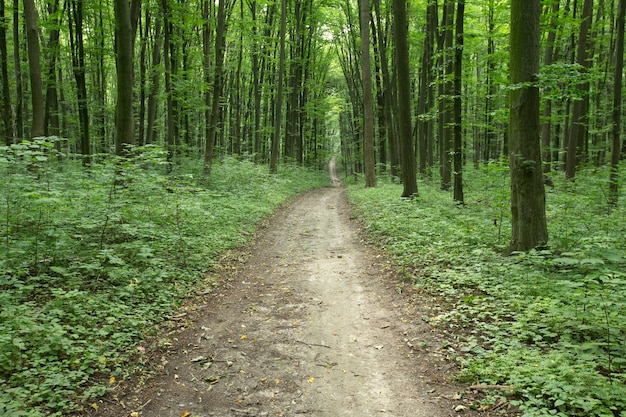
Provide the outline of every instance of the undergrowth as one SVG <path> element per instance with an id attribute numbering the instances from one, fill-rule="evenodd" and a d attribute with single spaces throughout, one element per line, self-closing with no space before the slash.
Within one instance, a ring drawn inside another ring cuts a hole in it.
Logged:
<path id="1" fill-rule="evenodd" d="M 0 416 L 58 416 L 81 407 L 87 399 L 105 392 L 113 378 L 121 379 L 130 371 L 131 346 L 157 330 L 157 324 L 169 315 L 189 292 L 202 283 L 207 271 L 223 251 L 244 242 L 254 230 L 256 224 L 293 194 L 327 183 L 326 175 L 295 167 L 282 167 L 279 175 L 268 175 L 266 167 L 229 159 L 215 165 L 207 181 L 200 176 L 202 166 L 176 166 L 173 173 L 167 174 L 166 154 L 157 147 L 136 148 L 132 159 L 123 160 L 107 159 L 87 170 L 81 169 L 80 162 L 55 154 L 53 141 L 40 140 L 0 148 L 0 357 Z"/>
<path id="2" fill-rule="evenodd" d="M 545 250 L 507 254 L 510 232 L 508 168 L 496 164 L 465 172 L 466 207 L 455 206 L 449 193 L 443 192 L 433 183 L 420 183 L 420 198 L 400 199 L 401 186 L 384 183 L 374 189 L 364 189 L 361 184 L 351 186 L 349 195 L 370 235 L 382 243 L 404 268 L 413 285 L 419 289 L 440 294 L 446 308 L 428 318 L 431 323 L 458 340 L 458 359 L 463 367 L 458 378 L 473 383 L 508 385 L 516 388 L 508 400 L 529 417 L 544 416 L 626 417 L 626 206 L 623 202 L 612 210 L 608 209 L 606 195 L 608 172 L 581 171 L 574 184 L 555 179 L 556 188 L 547 190 L 547 213 L 551 247 Z"/>

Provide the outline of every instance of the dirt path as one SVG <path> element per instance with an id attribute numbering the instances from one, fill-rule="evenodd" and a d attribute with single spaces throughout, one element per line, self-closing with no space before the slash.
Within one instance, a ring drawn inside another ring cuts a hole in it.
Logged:
<path id="1" fill-rule="evenodd" d="M 397 290 L 396 283 L 383 256 L 361 242 L 342 188 L 326 188 L 307 193 L 266 222 L 253 246 L 228 260 L 220 278 L 222 284 L 215 292 L 193 300 L 172 320 L 173 328 L 150 346 L 139 347 L 159 373 L 145 382 L 132 381 L 99 403 L 98 416 L 137 415 L 147 417 L 226 416 L 310 416 L 323 417 L 356 416 L 439 417 L 459 414 L 453 410 L 463 402 L 451 399 L 460 388 L 446 383 L 446 372 L 453 366 L 445 360 L 446 351 L 420 318 L 425 313 Z"/>

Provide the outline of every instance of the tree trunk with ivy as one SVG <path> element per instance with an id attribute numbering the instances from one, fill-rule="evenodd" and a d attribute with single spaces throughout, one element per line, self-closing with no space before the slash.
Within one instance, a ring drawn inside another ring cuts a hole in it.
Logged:
<path id="1" fill-rule="evenodd" d="M 512 235 L 510 250 L 515 251 L 525 251 L 547 244 L 548 236 L 545 209 L 545 193 L 541 163 L 539 101 L 539 89 L 535 82 L 539 69 L 540 41 L 540 15 L 541 7 L 540 0 L 511 0 L 511 18 L 509 68 L 511 85 L 518 86 L 510 92 L 509 140 L 510 152 L 509 156 L 511 188 Z"/>

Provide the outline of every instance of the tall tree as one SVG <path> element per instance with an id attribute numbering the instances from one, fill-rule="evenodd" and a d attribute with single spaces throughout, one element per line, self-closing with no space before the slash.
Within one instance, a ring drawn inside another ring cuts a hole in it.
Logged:
<path id="1" fill-rule="evenodd" d="M 0 132 L 4 137 L 4 143 L 9 146 L 13 140 L 13 119 L 12 114 L 9 81 L 7 43 L 6 31 L 8 26 L 5 14 L 5 0 L 0 0 L 0 114 L 2 125 Z"/>
<path id="2" fill-rule="evenodd" d="M 545 209 L 545 193 L 541 163 L 539 101 L 539 89 L 535 82 L 539 72 L 540 38 L 540 17 L 541 7 L 540 0 L 511 0 L 510 53 L 509 57 L 510 83 L 514 87 L 510 93 L 509 139 L 510 143 L 509 163 L 510 167 L 512 227 L 511 251 L 525 251 L 541 245 L 547 244 L 548 238 Z"/>
<path id="3" fill-rule="evenodd" d="M 578 84 L 577 88 L 582 99 L 574 101 L 573 106 L 571 124 L 571 131 L 567 149 L 566 166 L 566 178 L 571 179 L 575 177 L 577 163 L 581 156 L 587 136 L 588 117 L 589 107 L 589 94 L 590 82 L 587 80 Z M 584 0 L 582 18 L 577 46 L 576 61 L 586 72 L 591 66 L 591 59 L 589 55 L 591 47 L 591 41 L 590 30 L 592 21 L 593 9 L 593 0 Z"/>
<path id="4" fill-rule="evenodd" d="M 612 121 L 612 130 L 611 165 L 609 183 L 609 203 L 613 205 L 617 205 L 619 192 L 618 174 L 621 151 L 621 138 L 622 90 L 622 86 L 624 63 L 624 30 L 626 10 L 626 0 L 619 0 L 618 7 L 618 12 L 616 20 L 616 38 L 615 57 L 613 102 Z"/>
<path id="5" fill-rule="evenodd" d="M 433 50 L 435 39 L 435 35 L 437 23 L 437 6 L 436 1 L 432 0 L 428 2 L 426 22 L 426 34 L 424 38 L 424 42 L 420 72 L 419 91 L 417 109 L 418 143 L 419 165 L 419 172 L 423 175 L 427 174 L 427 168 L 432 167 L 432 143 L 433 139 L 432 122 L 432 118 L 427 115 L 431 108 L 433 91 L 432 84 Z"/>
<path id="6" fill-rule="evenodd" d="M 462 122 L 462 71 L 464 38 L 464 20 L 465 0 L 457 0 L 456 25 L 456 41 L 454 59 L 454 97 L 453 101 L 454 113 L 453 159 L 454 178 L 453 185 L 453 198 L 457 203 L 464 204 L 463 181 L 463 169 Z"/>
<path id="7" fill-rule="evenodd" d="M 551 169 L 552 156 L 551 147 L 551 129 L 552 125 L 551 121 L 552 113 L 552 100 L 549 98 L 545 101 L 543 113 L 542 130 L 541 130 L 543 158 L 544 164 L 544 172 L 549 172 Z M 552 64 L 554 57 L 554 47 L 556 39 L 560 1 L 554 1 L 551 8 L 550 17 L 550 28 L 547 38 L 547 42 L 544 54 L 543 66 L 548 66 Z"/>
<path id="8" fill-rule="evenodd" d="M 57 62 L 59 58 L 60 50 L 60 43 L 59 45 L 61 18 L 62 14 L 59 11 L 59 0 L 54 0 L 47 5 L 51 29 L 50 29 L 47 48 L 48 52 L 48 65 L 46 77 L 46 92 L 44 116 L 44 126 L 45 130 L 44 134 L 47 136 L 59 136 L 59 119 L 58 98 L 57 91 L 58 87 L 57 82 Z"/>
<path id="9" fill-rule="evenodd" d="M 67 6 L 69 31 L 70 35 L 70 46 L 72 58 L 72 65 L 75 80 L 80 131 L 80 147 L 83 158 L 83 164 L 89 165 L 91 152 L 90 133 L 88 103 L 86 80 L 86 74 L 85 53 L 83 35 L 83 1 L 77 0 L 71 0 Z"/>
<path id="10" fill-rule="evenodd" d="M 124 155 L 126 152 L 125 146 L 134 143 L 133 78 L 134 65 L 133 64 L 134 52 L 133 54 L 134 46 L 133 27 L 131 21 L 131 7 L 128 0 L 114 0 L 115 24 L 115 45 L 116 57 L 117 93 L 116 112 L 115 147 L 117 155 Z"/>
<path id="11" fill-rule="evenodd" d="M 24 100 L 23 73 L 22 68 L 21 47 L 20 43 L 21 35 L 20 15 L 19 0 L 13 0 L 13 55 L 15 78 L 16 101 L 15 106 L 15 140 L 20 141 L 24 135 L 24 120 L 23 122 L 24 112 L 23 110 L 25 105 Z"/>
<path id="12" fill-rule="evenodd" d="M 278 164 L 280 148 L 281 129 L 282 119 L 282 107 L 284 83 L 285 61 L 286 60 L 285 53 L 286 24 L 287 16 L 287 0 L 281 0 L 281 14 L 279 38 L 279 63 L 274 113 L 274 119 L 273 134 L 271 144 L 270 161 L 269 172 L 275 174 L 278 170 Z"/>
<path id="13" fill-rule="evenodd" d="M 415 154 L 413 144 L 411 120 L 411 83 L 409 59 L 408 32 L 408 25 L 406 15 L 406 0 L 394 0 L 393 5 L 394 27 L 394 39 L 396 47 L 397 71 L 397 76 L 398 118 L 400 141 L 402 155 L 402 168 L 403 190 L 402 197 L 408 197 L 417 196 L 418 192 L 416 176 L 416 167 Z"/>
<path id="14" fill-rule="evenodd" d="M 374 129 L 373 94 L 370 51 L 369 17 L 370 13 L 369 0 L 360 0 L 360 22 L 361 44 L 361 57 L 362 63 L 361 68 L 362 74 L 363 102 L 363 157 L 365 176 L 365 187 L 376 187 L 375 161 L 374 138 Z"/>
<path id="15" fill-rule="evenodd" d="M 452 147 L 452 137 L 453 131 L 452 122 L 452 98 L 454 90 L 453 79 L 453 53 L 452 49 L 453 43 L 454 0 L 445 0 L 440 38 L 439 43 L 440 62 L 439 107 L 439 146 L 441 185 L 441 190 L 449 190 L 451 183 L 451 171 L 450 154 Z"/>
<path id="16" fill-rule="evenodd" d="M 213 86 L 210 117 L 207 122 L 209 127 L 205 150 L 204 169 L 205 174 L 210 172 L 213 158 L 213 151 L 220 120 L 219 113 L 219 105 L 222 98 L 223 82 L 223 74 L 224 56 L 226 41 L 226 33 L 227 27 L 226 23 L 227 7 L 231 7 L 226 4 L 229 0 L 218 0 L 218 7 L 217 26 L 215 36 L 215 57 L 212 88 Z"/>
<path id="17" fill-rule="evenodd" d="M 26 32 L 28 47 L 28 53 L 30 74 L 31 94 L 32 116 L 32 121 L 30 137 L 39 137 L 45 134 L 44 117 L 44 102 L 42 78 L 41 74 L 40 55 L 39 30 L 37 23 L 39 17 L 33 0 L 23 0 L 24 12 L 24 18 L 26 26 Z"/>

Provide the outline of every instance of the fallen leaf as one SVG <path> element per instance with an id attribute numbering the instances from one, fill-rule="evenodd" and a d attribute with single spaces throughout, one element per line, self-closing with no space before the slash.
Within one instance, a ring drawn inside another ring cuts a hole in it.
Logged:
<path id="1" fill-rule="evenodd" d="M 240 339 L 242 340 L 246 340 L 247 338 L 247 336 L 246 335 L 242 335 Z"/>
<path id="2" fill-rule="evenodd" d="M 280 379 L 277 378 L 274 380 L 275 384 L 279 384 L 281 382 Z"/>
<path id="3" fill-rule="evenodd" d="M 111 376 L 109 380 L 109 384 L 111 385 L 115 384 L 116 380 L 117 379 L 113 376 Z"/>
<path id="4" fill-rule="evenodd" d="M 139 412 L 134 411 L 130 413 L 130 417 L 139 417 Z"/>
<path id="5" fill-rule="evenodd" d="M 92 403 L 91 406 L 95 411 L 98 411 L 99 409 L 99 407 L 97 403 Z"/>
<path id="6" fill-rule="evenodd" d="M 457 412 L 462 412 L 468 409 L 467 408 L 467 407 L 463 405 L 458 405 L 453 409 Z"/>
<path id="7" fill-rule="evenodd" d="M 187 417 L 191 416 L 192 413 L 189 411 L 182 411 L 180 415 L 182 417 Z"/>
<path id="8" fill-rule="evenodd" d="M 313 376 L 310 376 L 308 380 L 308 383 L 313 383 L 315 379 Z"/>

